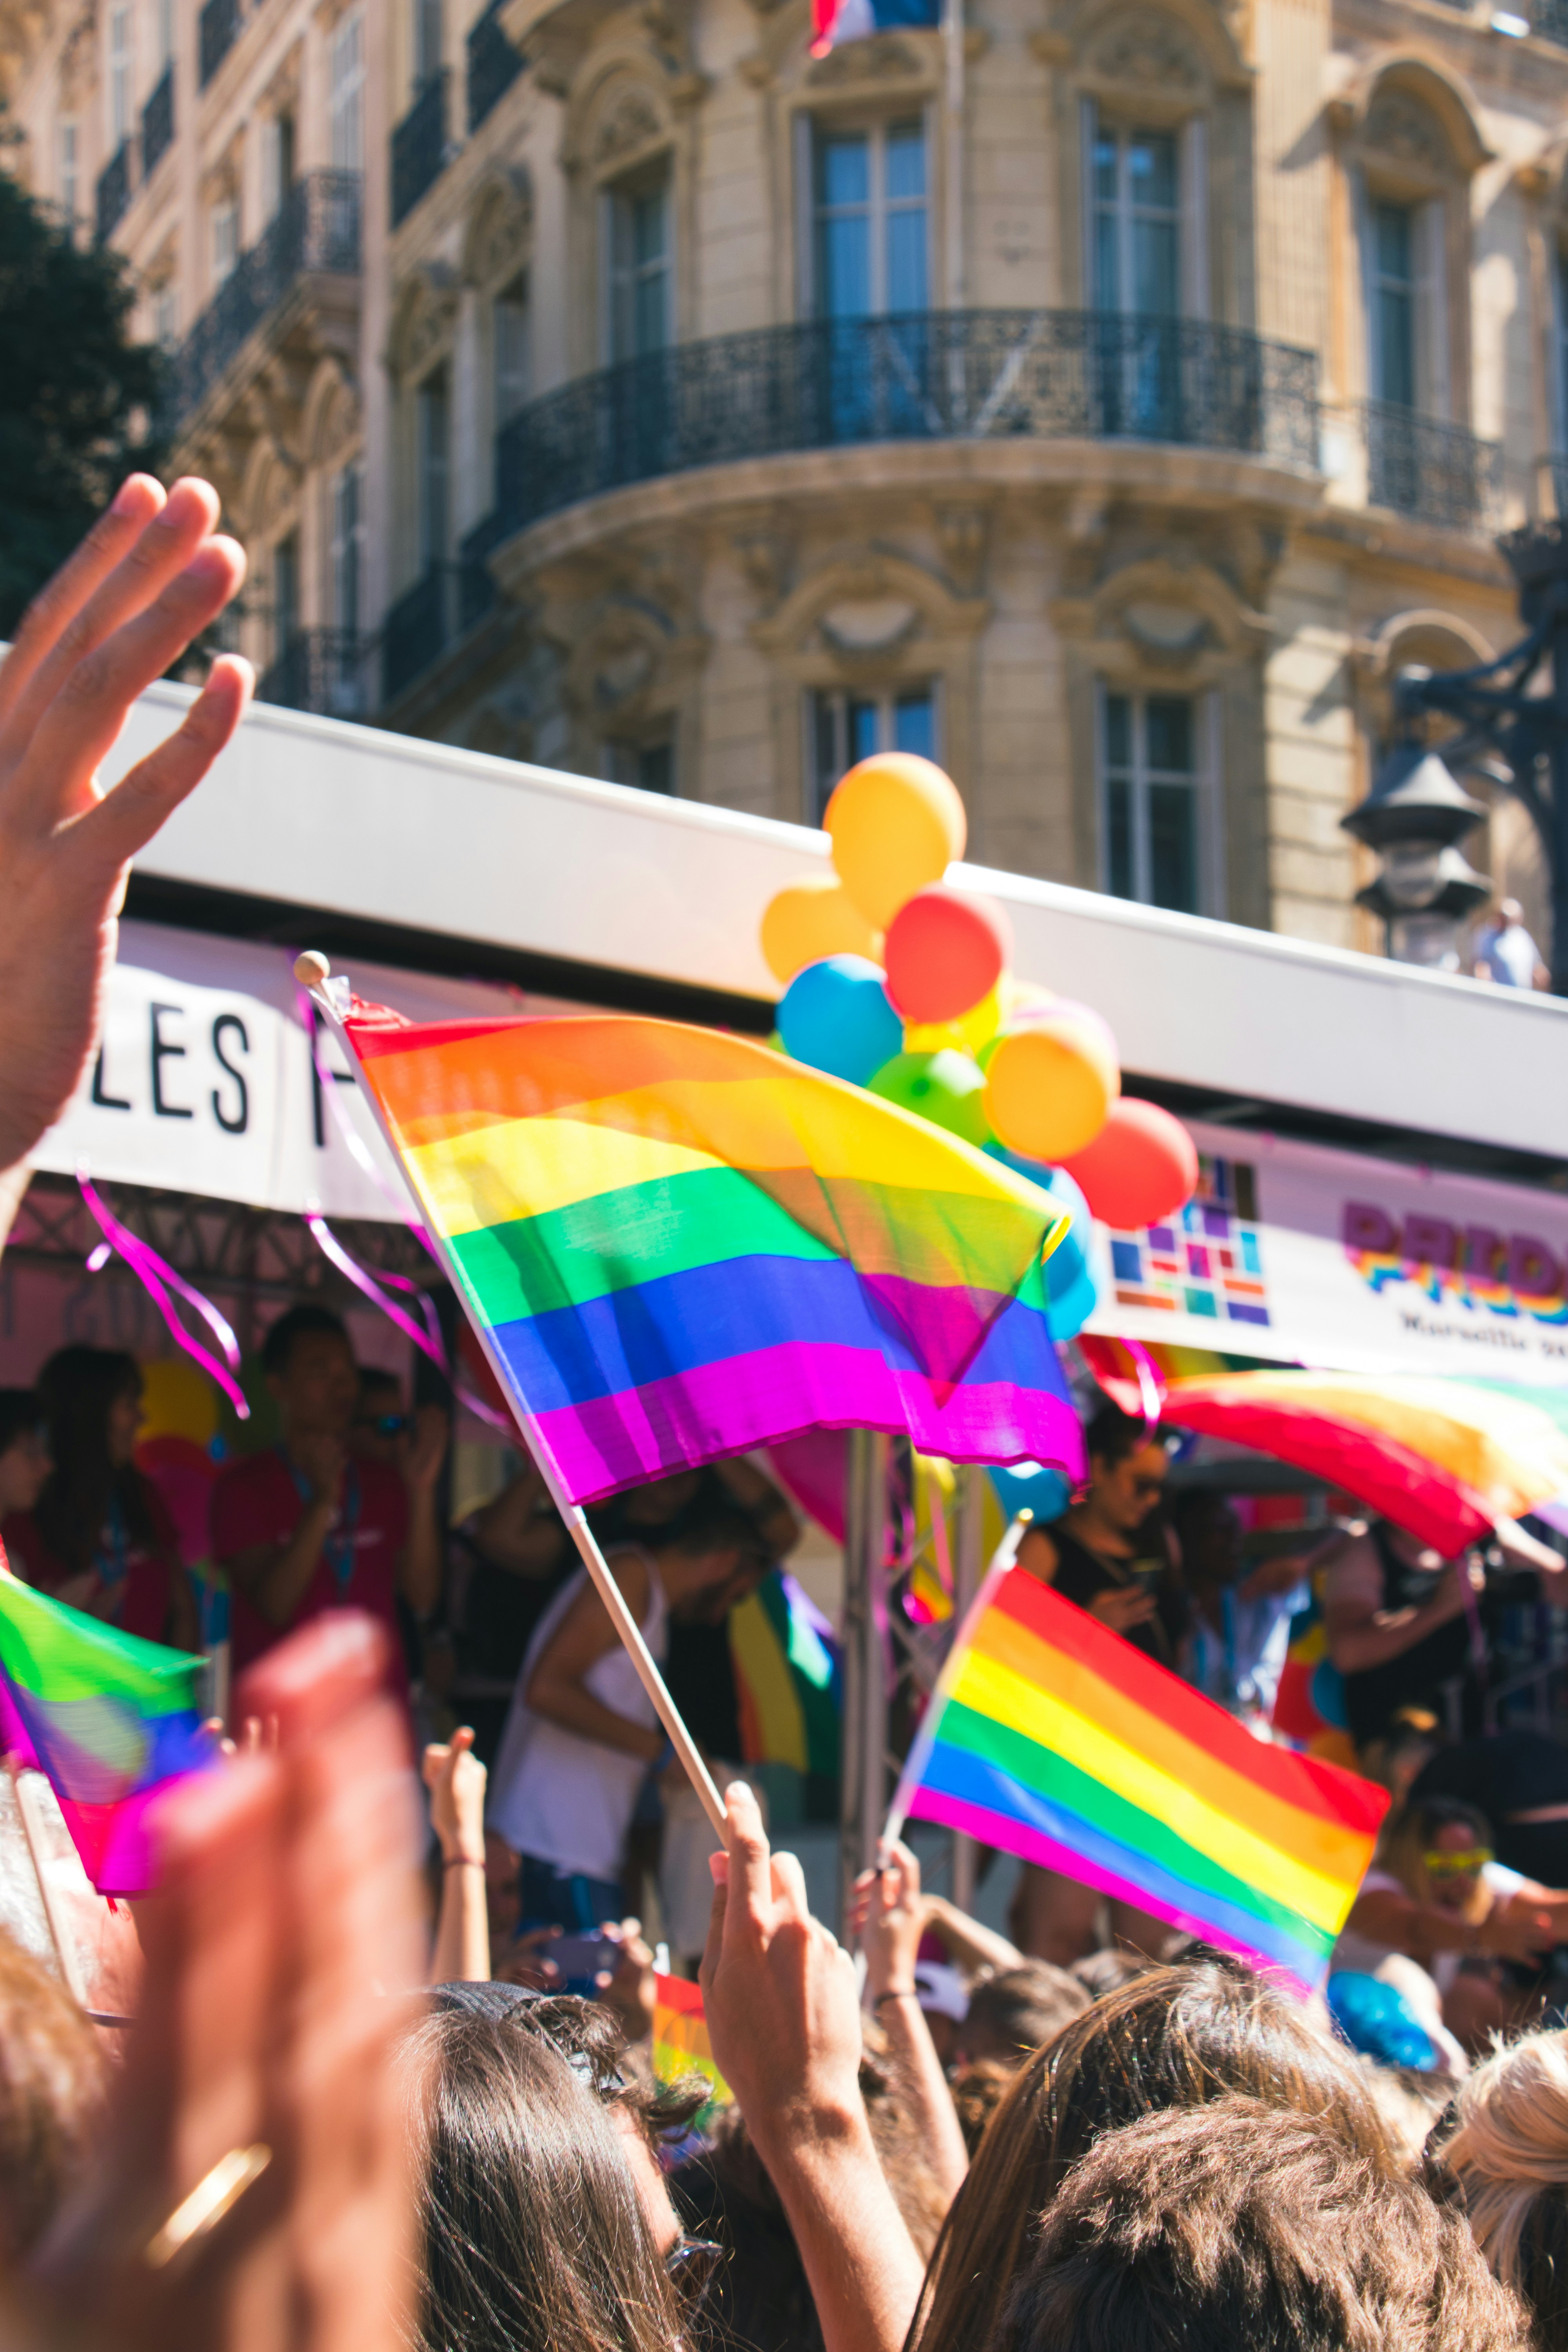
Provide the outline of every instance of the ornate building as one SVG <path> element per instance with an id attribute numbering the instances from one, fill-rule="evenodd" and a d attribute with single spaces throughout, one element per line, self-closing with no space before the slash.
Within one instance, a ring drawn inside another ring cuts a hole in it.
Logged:
<path id="1" fill-rule="evenodd" d="M 1439 0 L 965 0 L 966 19 L 809 53 L 805 0 L 0 0 L 0 53 L 28 180 L 132 256 L 145 290 L 146 328 L 168 343 L 177 461 L 212 472 L 256 567 L 244 632 L 269 698 L 740 808 L 812 822 L 842 767 L 878 745 L 931 751 L 961 785 L 979 860 L 1327 941 L 1378 944 L 1351 900 L 1368 866 L 1338 820 L 1367 790 L 1400 666 L 1466 664 L 1508 643 L 1514 618 L 1495 530 L 1552 504 L 1568 393 L 1568 21 L 1563 0 L 1531 0 L 1533 18 Z M 1529 899 L 1530 843 L 1502 808 L 1470 855 Z"/>

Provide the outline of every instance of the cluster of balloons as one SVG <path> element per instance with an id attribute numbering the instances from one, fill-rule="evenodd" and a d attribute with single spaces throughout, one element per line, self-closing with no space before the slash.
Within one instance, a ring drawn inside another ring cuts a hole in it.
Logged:
<path id="1" fill-rule="evenodd" d="M 790 1056 L 880 1095 L 995 1156 L 1053 1193 L 1072 1216 L 1072 1232 L 1046 1264 L 1053 1337 L 1072 1337 L 1096 1303 L 1089 1251 L 1091 1215 L 1123 1232 L 1171 1215 L 1189 1197 L 1197 1178 L 1196 1154 L 1184 1128 L 1155 1105 L 1122 1097 L 1115 1038 L 1092 1009 L 1011 979 L 1009 919 L 995 901 L 953 888 L 942 877 L 965 847 L 966 818 L 957 788 L 936 764 L 911 753 L 886 752 L 851 767 L 833 792 L 823 821 L 832 844 L 832 870 L 789 885 L 771 900 L 762 922 L 763 953 L 785 990 L 778 1010 L 778 1040 Z"/>

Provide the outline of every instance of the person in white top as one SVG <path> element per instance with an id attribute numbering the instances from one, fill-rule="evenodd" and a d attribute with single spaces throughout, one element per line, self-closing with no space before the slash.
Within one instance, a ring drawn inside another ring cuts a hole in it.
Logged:
<path id="1" fill-rule="evenodd" d="M 492 1774 L 489 1824 L 520 1857 L 520 1930 L 553 1926 L 585 1933 L 622 1916 L 621 1875 L 628 1831 L 647 1771 L 668 1758 L 667 1736 L 585 1570 L 562 1590 L 541 1619 L 524 1658 Z M 608 1565 L 657 1662 L 665 1659 L 670 1612 L 722 1591 L 726 1607 L 753 1588 L 769 1565 L 752 1523 L 740 1509 L 724 1504 L 705 1512 L 656 1549 L 620 1545 L 608 1554 Z"/>

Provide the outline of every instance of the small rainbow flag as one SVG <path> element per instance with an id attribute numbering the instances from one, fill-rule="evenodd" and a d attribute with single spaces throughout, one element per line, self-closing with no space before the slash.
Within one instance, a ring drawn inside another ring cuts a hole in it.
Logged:
<path id="1" fill-rule="evenodd" d="M 656 2079 L 664 2084 L 698 2072 L 711 2084 L 707 2111 L 731 2102 L 732 2095 L 714 2063 L 700 1990 L 695 1982 L 659 1973 L 655 1978 L 656 1991 L 652 2061 Z"/>
<path id="2" fill-rule="evenodd" d="M 926 1121 L 747 1040 L 685 1024 L 616 1016 L 415 1024 L 356 1002 L 342 1026 L 364 1082 L 497 1371 L 529 1409 L 572 1500 L 587 1504 L 629 1485 L 818 1426 L 907 1432 L 921 1448 L 956 1460 L 1051 1460 L 1078 1475 L 1082 1442 L 1048 1331 L 1042 1261 L 1070 1227 L 1052 1196 Z"/>
<path id="3" fill-rule="evenodd" d="M 1310 1990 L 1324 1979 L 1332 1945 L 1361 1885 L 1389 1798 L 1384 1790 L 1334 1765 L 1258 1741 L 1227 1713 L 1020 1568 L 1005 1568 L 987 1578 L 946 1664 L 908 1760 L 892 1813 L 941 1822 L 1127 1901 Z"/>
<path id="4" fill-rule="evenodd" d="M 153 1800 L 169 1783 L 214 1761 L 215 1746 L 201 1728 L 198 1701 L 203 1659 L 123 1633 L 32 1590 L 6 1571 L 0 1575 L 0 1746 L 20 1762 L 43 1770 L 50 1782 L 87 1874 L 100 1893 L 119 1896 L 145 1893 L 157 1883 L 147 1814 Z"/>

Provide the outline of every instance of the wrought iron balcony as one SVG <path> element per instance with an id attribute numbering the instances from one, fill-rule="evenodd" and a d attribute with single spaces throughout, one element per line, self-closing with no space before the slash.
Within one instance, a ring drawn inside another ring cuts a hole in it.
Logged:
<path id="1" fill-rule="evenodd" d="M 1568 47 L 1568 0 L 1532 0 L 1528 12 L 1531 28 L 1540 37 Z"/>
<path id="2" fill-rule="evenodd" d="M 384 705 L 391 704 L 418 680 L 448 649 L 491 609 L 497 598 L 494 584 L 484 564 L 473 559 L 466 542 L 461 562 L 434 562 L 386 612 L 381 635 L 381 698 Z"/>
<path id="3" fill-rule="evenodd" d="M 448 70 L 442 68 L 424 82 L 408 111 L 394 128 L 391 135 L 390 171 L 391 226 L 395 229 L 438 178 L 449 155 L 447 126 Z"/>
<path id="4" fill-rule="evenodd" d="M 123 141 L 96 182 L 96 231 L 99 243 L 107 243 L 129 205 L 132 193 L 132 148 L 129 141 Z"/>
<path id="5" fill-rule="evenodd" d="M 505 535 L 569 505 L 617 488 L 710 464 L 879 441 L 1123 438 L 1252 455 L 1308 472 L 1317 469 L 1318 427 L 1315 355 L 1210 322 L 1093 312 L 974 310 L 812 321 L 672 347 L 602 370 L 523 408 L 498 436 L 498 511 Z"/>
<path id="6" fill-rule="evenodd" d="M 467 36 L 467 110 L 468 133 L 475 132 L 524 69 L 526 59 L 507 37 L 499 18 L 500 0 L 492 0 Z"/>
<path id="7" fill-rule="evenodd" d="M 261 676 L 257 688 L 258 700 L 298 710 L 346 719 L 366 718 L 374 706 L 376 692 L 376 642 L 355 632 L 322 627 L 296 631 L 282 653 Z"/>
<path id="8" fill-rule="evenodd" d="M 257 243 L 246 252 L 182 345 L 172 370 L 170 425 L 180 425 L 217 383 L 253 331 L 279 307 L 300 278 L 310 273 L 357 274 L 361 265 L 361 181 L 358 173 L 320 171 L 302 177 L 287 193 L 277 215 Z"/>
<path id="9" fill-rule="evenodd" d="M 205 89 L 213 79 L 238 35 L 244 12 L 243 0 L 205 0 L 198 20 L 198 68 L 200 87 Z"/>
<path id="10" fill-rule="evenodd" d="M 174 132 L 174 80 L 173 63 L 167 67 L 142 110 L 141 119 L 141 161 L 142 180 L 150 179 L 162 158 L 173 143 Z"/>
<path id="11" fill-rule="evenodd" d="M 1364 406 L 1368 477 L 1368 504 L 1386 507 L 1429 523 L 1465 531 L 1490 530 L 1500 517 L 1503 455 L 1500 445 L 1479 439 L 1459 425 L 1427 416 L 1400 404 L 1370 401 Z"/>

